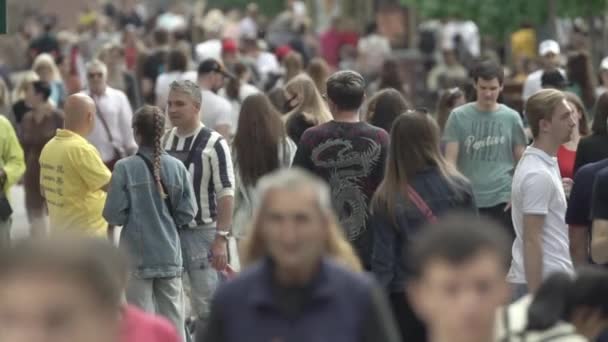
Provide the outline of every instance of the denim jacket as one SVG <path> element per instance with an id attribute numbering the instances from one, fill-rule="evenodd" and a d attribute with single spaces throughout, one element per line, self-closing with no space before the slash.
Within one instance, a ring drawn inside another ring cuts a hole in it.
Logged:
<path id="1" fill-rule="evenodd" d="M 163 152 L 161 156 L 161 176 L 172 205 L 174 217 L 172 218 L 165 202 L 160 195 L 151 173 L 144 161 L 138 156 L 133 156 L 120 160 L 115 166 L 103 214 L 110 225 L 123 225 L 120 241 L 121 245 L 126 246 L 132 258 L 132 274 L 138 278 L 174 277 L 181 276 L 183 265 L 178 228 L 188 224 L 193 220 L 197 210 L 194 192 L 188 177 L 188 173 L 182 162 Z M 139 152 L 152 162 L 152 150 L 148 148 L 140 148 Z"/>
<path id="2" fill-rule="evenodd" d="M 372 258 L 372 270 L 381 285 L 390 292 L 404 292 L 405 281 L 407 274 L 407 266 L 408 244 L 420 227 L 426 224 L 427 220 L 419 209 L 403 196 L 398 195 L 395 211 L 396 218 L 393 220 L 380 210 L 374 210 L 370 220 L 370 225 L 374 238 Z M 477 211 L 471 186 L 466 181 L 454 179 L 457 187 L 451 186 L 441 174 L 437 168 L 431 168 L 419 173 L 410 180 L 410 184 L 426 203 L 436 217 L 440 217 L 446 213 L 455 210 L 463 210 L 476 213 Z"/>

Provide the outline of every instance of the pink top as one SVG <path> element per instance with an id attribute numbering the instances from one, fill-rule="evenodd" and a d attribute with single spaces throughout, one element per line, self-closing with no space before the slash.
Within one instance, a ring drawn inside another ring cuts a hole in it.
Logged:
<path id="1" fill-rule="evenodd" d="M 121 342 L 180 342 L 177 332 L 171 323 L 165 319 L 161 317 L 146 313 L 139 309 L 130 305 L 126 305 L 124 309 L 123 325 L 121 335 Z"/>

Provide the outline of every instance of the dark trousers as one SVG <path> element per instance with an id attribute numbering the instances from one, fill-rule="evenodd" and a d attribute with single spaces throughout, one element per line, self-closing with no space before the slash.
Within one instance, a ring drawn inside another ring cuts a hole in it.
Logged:
<path id="1" fill-rule="evenodd" d="M 511 207 L 506 211 L 504 210 L 507 204 L 508 203 L 502 203 L 492 207 L 482 208 L 478 208 L 480 215 L 490 219 L 494 221 L 504 228 L 510 239 L 511 245 L 515 238 L 515 233 L 512 220 L 511 213 Z"/>
<path id="2" fill-rule="evenodd" d="M 417 316 L 414 312 L 405 293 L 403 292 L 394 292 L 389 295 L 389 300 L 395 320 L 396 320 L 403 342 L 425 342 L 427 339 L 427 332 L 424 324 Z"/>

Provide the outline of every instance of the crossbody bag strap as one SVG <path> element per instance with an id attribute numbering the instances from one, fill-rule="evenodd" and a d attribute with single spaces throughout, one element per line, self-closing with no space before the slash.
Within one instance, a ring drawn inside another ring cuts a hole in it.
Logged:
<path id="1" fill-rule="evenodd" d="M 412 186 L 408 185 L 407 188 L 407 193 L 409 198 L 422 214 L 424 215 L 428 222 L 432 223 L 436 223 L 438 221 L 436 217 L 433 212 L 428 205 L 422 198 L 414 189 Z"/>
<path id="2" fill-rule="evenodd" d="M 92 98 L 96 108 L 96 115 L 99 120 L 102 124 L 109 138 L 111 143 L 114 144 L 114 138 L 104 117 L 101 113 L 101 111 L 97 99 L 96 101 L 91 93 L 90 96 Z"/>
<path id="3" fill-rule="evenodd" d="M 96 116 L 102 124 L 107 135 L 110 140 L 110 142 L 113 147 L 114 148 L 118 158 L 122 158 L 124 156 L 120 148 L 117 147 L 117 143 L 113 136 L 105 118 L 101 111 L 97 100 L 95 100 L 92 94 L 88 94 L 92 98 L 96 108 Z"/>
<path id="4" fill-rule="evenodd" d="M 174 212 L 173 214 L 173 208 L 167 188 L 161 178 L 160 182 L 162 188 L 166 195 L 164 199 L 164 202 L 168 209 L 170 215 L 175 222 Z M 144 161 L 154 180 L 154 174 L 152 162 L 140 153 L 138 151 L 137 156 L 139 157 Z"/>

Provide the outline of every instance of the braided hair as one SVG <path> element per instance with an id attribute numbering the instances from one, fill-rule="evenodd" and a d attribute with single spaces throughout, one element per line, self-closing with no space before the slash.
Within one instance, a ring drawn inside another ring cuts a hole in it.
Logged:
<path id="1" fill-rule="evenodd" d="M 161 108 L 154 106 L 146 105 L 142 107 L 135 113 L 133 121 L 133 127 L 141 139 L 141 146 L 153 147 L 153 158 L 152 162 L 153 166 L 153 175 L 158 191 L 164 199 L 167 195 L 164 190 L 161 183 L 161 169 L 162 137 L 164 132 L 165 120 Z"/>

